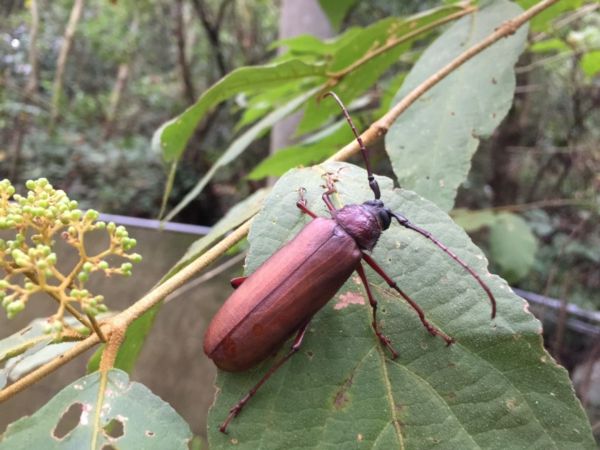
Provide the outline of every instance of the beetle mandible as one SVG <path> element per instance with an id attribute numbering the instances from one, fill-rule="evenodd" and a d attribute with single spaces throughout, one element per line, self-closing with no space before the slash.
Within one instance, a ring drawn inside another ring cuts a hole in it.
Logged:
<path id="1" fill-rule="evenodd" d="M 429 232 L 411 222 L 405 217 L 386 208 L 380 197 L 380 190 L 371 170 L 367 150 L 342 102 L 335 93 L 329 92 L 341 108 L 358 141 L 367 171 L 369 185 L 375 198 L 360 204 L 352 204 L 336 209 L 331 200 L 335 187 L 333 178 L 329 175 L 322 198 L 331 215 L 331 219 L 319 217 L 308 208 L 301 191 L 296 207 L 314 219 L 299 232 L 300 233 L 270 257 L 251 276 L 232 279 L 232 286 L 236 289 L 213 318 L 204 336 L 204 351 L 220 369 L 233 372 L 247 370 L 267 358 L 295 332 L 296 336 L 290 349 L 281 359 L 277 360 L 253 388 L 233 407 L 219 429 L 225 433 L 229 424 L 273 373 L 277 371 L 300 347 L 311 319 L 336 293 L 355 270 L 362 281 L 372 310 L 372 327 L 377 338 L 395 360 L 398 354 L 387 337 L 380 331 L 377 321 L 377 303 L 371 292 L 361 260 L 365 261 L 383 280 L 403 298 L 418 315 L 422 324 L 431 335 L 440 336 L 449 346 L 454 340 L 427 320 L 423 311 L 369 255 L 384 230 L 388 229 L 393 219 L 401 225 L 427 238 L 466 270 L 479 284 L 490 299 L 493 319 L 496 313 L 496 301 L 490 289 L 477 273 Z"/>

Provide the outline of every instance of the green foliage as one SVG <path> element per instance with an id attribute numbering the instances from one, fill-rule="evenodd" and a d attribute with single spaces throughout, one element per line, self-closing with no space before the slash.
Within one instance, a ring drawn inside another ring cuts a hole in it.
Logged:
<path id="1" fill-rule="evenodd" d="M 229 147 L 212 166 L 210 170 L 202 177 L 194 187 L 182 200 L 165 218 L 165 220 L 170 220 L 182 209 L 195 199 L 212 178 L 219 169 L 235 160 L 256 138 L 271 128 L 272 125 L 293 112 L 309 98 L 316 93 L 317 89 L 312 89 L 271 112 L 251 127 L 235 140 L 232 143 Z"/>
<path id="2" fill-rule="evenodd" d="M 447 448 L 526 448 L 534 442 L 545 448 L 594 448 L 590 427 L 573 393 L 566 371 L 555 364 L 543 348 L 539 323 L 525 310 L 523 301 L 515 296 L 503 280 L 486 272 L 486 259 L 444 212 L 410 191 L 392 189 L 392 181 L 381 177 L 382 197 L 387 206 L 432 232 L 484 277 L 498 300 L 498 317 L 490 323 L 490 305 L 484 292 L 464 270 L 427 240 L 395 224 L 383 234 L 372 255 L 409 296 L 422 306 L 431 321 L 458 341 L 449 348 L 441 340 L 428 335 L 414 312 L 370 270 L 368 276 L 379 305 L 379 318 L 382 330 L 400 351 L 399 359 L 391 361 L 371 329 L 371 311 L 359 281 L 352 277 L 328 305 L 313 318 L 301 350 L 264 385 L 245 410 L 231 423 L 228 436 L 219 432 L 217 425 L 225 419 L 229 410 L 265 372 L 273 358 L 244 374 L 219 373 L 217 398 L 209 419 L 209 442 L 212 449 L 227 448 L 234 439 L 238 448 L 323 448 L 327 447 L 362 448 L 431 448 L 433 444 Z M 298 196 L 297 187 L 306 187 L 308 206 L 320 215 L 328 215 L 320 198 L 323 173 L 337 173 L 335 202 L 339 206 L 371 199 L 364 170 L 345 164 L 333 164 L 292 171 L 278 181 L 251 229 L 247 268 L 249 274 L 311 219 L 292 207 Z M 361 305 L 343 303 L 345 296 L 351 296 Z M 289 343 L 284 345 L 278 356 L 286 352 Z"/>
<path id="3" fill-rule="evenodd" d="M 192 436 L 186 423 L 173 409 L 169 404 L 163 401 L 142 384 L 130 381 L 126 373 L 118 370 L 111 370 L 105 376 L 98 372 L 78 379 L 60 392 L 49 402 L 34 414 L 11 424 L 0 440 L 0 448 L 43 448 L 47 449 L 86 448 L 98 449 L 110 446 L 122 448 L 168 449 L 187 449 Z"/>
<path id="4" fill-rule="evenodd" d="M 195 128 L 209 110 L 221 102 L 240 92 L 254 91 L 284 84 L 293 81 L 300 82 L 306 78 L 323 77 L 323 68 L 319 66 L 306 64 L 299 61 L 290 61 L 275 65 L 241 68 L 233 71 L 204 93 L 196 103 L 179 116 L 162 125 L 155 133 L 153 139 L 153 149 L 162 154 L 166 161 L 171 161 L 180 157 Z"/>
<path id="5" fill-rule="evenodd" d="M 452 209 L 457 189 L 465 179 L 470 169 L 472 157 L 477 148 L 480 138 L 489 136 L 504 117 L 511 106 L 515 87 L 514 65 L 524 46 L 527 31 L 523 27 L 511 37 L 501 40 L 454 71 L 408 109 L 392 126 L 386 136 L 386 148 L 399 183 L 433 201 L 444 210 Z M 410 72 L 393 102 L 397 103 L 414 88 L 457 56 L 492 32 L 500 23 L 517 15 L 521 10 L 511 2 L 498 1 L 471 16 L 462 18 L 445 32 L 426 50 Z"/>

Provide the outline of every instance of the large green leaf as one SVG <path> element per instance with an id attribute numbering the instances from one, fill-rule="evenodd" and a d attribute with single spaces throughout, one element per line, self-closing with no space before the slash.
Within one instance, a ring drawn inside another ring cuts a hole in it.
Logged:
<path id="1" fill-rule="evenodd" d="M 76 381 L 62 390 L 32 416 L 23 418 L 10 425 L 0 439 L 0 449 L 105 449 L 109 448 L 132 449 L 187 449 L 192 436 L 187 424 L 173 409 L 169 404 L 163 401 L 142 384 L 130 381 L 126 373 L 119 370 L 111 370 L 108 374 L 106 389 L 101 388 L 102 380 L 100 373 L 88 375 Z M 67 421 L 68 412 L 77 413 L 76 420 Z"/>
<path id="2" fill-rule="evenodd" d="M 526 221 L 514 214 L 510 213 L 497 214 L 495 222 L 490 226 L 490 256 L 503 275 L 510 283 L 514 283 L 525 277 L 533 265 L 537 248 L 537 241 Z"/>
<path id="3" fill-rule="evenodd" d="M 369 270 L 368 276 L 379 304 L 379 323 L 401 354 L 392 362 L 371 330 L 371 313 L 362 287 L 356 284 L 357 276 L 352 276 L 336 296 L 314 317 L 301 350 L 268 381 L 230 426 L 228 436 L 218 432 L 218 424 L 226 418 L 229 408 L 239 400 L 273 363 L 272 358 L 246 373 L 218 373 L 217 398 L 209 418 L 209 439 L 211 448 L 262 449 L 296 448 L 445 449 L 594 449 L 590 428 L 565 372 L 543 349 L 540 324 L 503 280 L 486 272 L 486 259 L 444 212 L 412 192 L 393 189 L 391 180 L 378 177 L 386 205 L 431 231 L 477 271 L 493 290 L 498 302 L 498 317 L 490 323 L 490 304 L 484 292 L 466 272 L 426 239 L 394 223 L 382 236 L 372 256 L 426 312 L 431 321 L 458 341 L 450 348 L 424 330 L 414 312 Z M 360 202 L 372 198 L 364 171 L 344 163 L 291 171 L 277 183 L 252 228 L 247 266 L 250 273 L 311 219 L 294 208 L 299 186 L 306 188 L 309 207 L 320 215 L 327 215 L 320 199 L 324 171 L 335 172 L 339 180 L 334 201 L 337 205 Z M 279 353 L 287 352 L 288 342 Z"/>
<path id="4" fill-rule="evenodd" d="M 154 150 L 162 154 L 166 161 L 171 161 L 178 158 L 183 151 L 194 130 L 209 109 L 238 93 L 248 91 L 254 91 L 287 83 L 294 80 L 299 82 L 314 77 L 323 77 L 324 67 L 316 65 L 310 65 L 297 60 L 292 60 L 279 64 L 250 67 L 245 67 L 235 70 L 223 78 L 209 89 L 205 91 L 195 104 L 191 106 L 178 116 L 163 124 L 155 133 L 152 140 L 152 146 Z"/>
<path id="5" fill-rule="evenodd" d="M 472 156 L 477 148 L 480 137 L 488 136 L 507 113 L 511 105 L 515 87 L 514 65 L 525 44 L 527 32 L 526 27 L 522 27 L 512 36 L 501 40 L 456 70 L 413 104 L 393 125 L 386 136 L 386 148 L 399 181 L 402 186 L 413 190 L 432 201 L 445 210 L 451 210 L 458 186 L 465 180 L 470 168 Z M 522 10 L 516 4 L 503 0 L 498 0 L 474 15 L 461 19 L 440 36 L 424 53 L 407 77 L 394 102 L 398 102 L 418 85 L 467 49 L 482 40 L 503 22 L 519 14 Z"/>
<path id="6" fill-rule="evenodd" d="M 170 220 L 187 205 L 197 197 L 219 169 L 220 168 L 230 163 L 242 154 L 252 142 L 269 129 L 276 123 L 293 112 L 317 92 L 320 88 L 313 88 L 293 99 L 284 105 L 276 109 L 264 117 L 232 142 L 230 146 L 226 149 L 210 169 L 173 209 L 164 217 L 166 221 Z"/>

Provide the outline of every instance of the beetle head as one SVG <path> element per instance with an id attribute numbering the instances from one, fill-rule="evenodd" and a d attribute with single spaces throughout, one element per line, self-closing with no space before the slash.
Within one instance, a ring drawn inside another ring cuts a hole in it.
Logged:
<path id="1" fill-rule="evenodd" d="M 392 218 L 392 214 L 390 210 L 384 206 L 383 201 L 377 199 L 364 202 L 362 206 L 364 207 L 376 217 L 379 224 L 382 230 L 387 230 L 391 223 Z"/>

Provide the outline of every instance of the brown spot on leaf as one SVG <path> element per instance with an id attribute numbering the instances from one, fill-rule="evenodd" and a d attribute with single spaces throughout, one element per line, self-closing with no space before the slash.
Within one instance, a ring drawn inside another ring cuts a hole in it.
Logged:
<path id="1" fill-rule="evenodd" d="M 347 404 L 350 400 L 349 396 L 346 394 L 352 385 L 353 381 L 352 376 L 344 382 L 336 394 L 334 398 L 334 407 L 338 410 L 343 409 Z"/>
<path id="2" fill-rule="evenodd" d="M 491 84 L 495 84 L 493 85 L 497 84 L 497 80 L 494 78 L 492 78 L 491 82 L 493 83 Z"/>
<path id="3" fill-rule="evenodd" d="M 338 299 L 334 306 L 334 310 L 340 310 L 345 308 L 352 304 L 358 304 L 363 305 L 365 304 L 365 300 L 363 296 L 359 294 L 351 292 L 346 292 L 348 293 L 341 294 Z"/>

